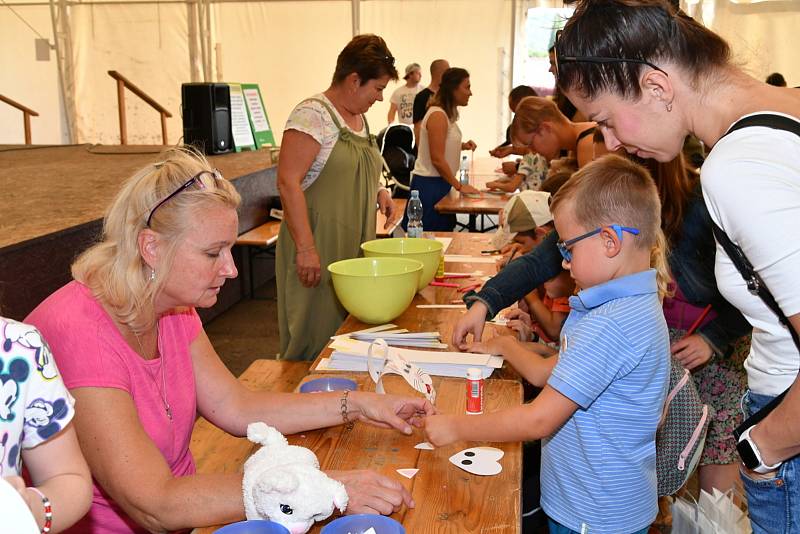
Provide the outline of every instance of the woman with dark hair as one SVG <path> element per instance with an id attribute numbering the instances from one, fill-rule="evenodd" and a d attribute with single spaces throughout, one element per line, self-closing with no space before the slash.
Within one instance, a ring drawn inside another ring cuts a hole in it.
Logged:
<path id="1" fill-rule="evenodd" d="M 439 89 L 429 102 L 429 107 L 421 123 L 418 145 L 418 155 L 412 176 L 411 189 L 417 189 L 423 206 L 423 227 L 425 231 L 451 231 L 455 228 L 456 216 L 439 214 L 435 210 L 434 205 L 450 192 L 451 187 L 462 193 L 479 193 L 476 188 L 468 184 L 461 184 L 456 174 L 460 164 L 459 157 L 462 150 L 475 150 L 476 146 L 473 141 L 462 142 L 462 133 L 457 124 L 458 116 L 457 106 L 467 106 L 471 93 L 469 73 L 463 68 L 449 68 L 443 75 Z M 406 214 L 402 222 L 403 229 L 407 228 L 408 218 Z"/>
<path id="2" fill-rule="evenodd" d="M 744 402 L 745 415 L 755 414 L 786 390 L 785 398 L 763 419 L 744 430 L 736 446 L 745 464 L 741 470 L 755 533 L 800 532 L 800 458 L 800 387 L 798 383 L 799 351 L 792 338 L 800 329 L 800 287 L 797 283 L 800 258 L 800 93 L 757 81 L 732 63 L 730 47 L 723 39 L 663 0 L 580 1 L 556 44 L 557 81 L 570 100 L 602 129 L 609 151 L 621 148 L 641 156 L 668 162 L 680 152 L 686 134 L 693 133 L 711 150 L 701 170 L 702 192 L 712 220 L 745 255 L 788 320 L 785 326 L 757 294 L 751 292 L 724 247 L 717 244 L 715 272 L 720 291 L 753 325 L 752 347 L 745 363 L 749 389 Z"/>
<path id="3" fill-rule="evenodd" d="M 389 81 L 399 78 L 392 55 L 383 39 L 375 35 L 360 35 L 353 38 L 339 54 L 331 85 L 327 90 L 302 101 L 291 113 L 284 131 L 277 177 L 284 213 L 277 246 L 276 272 L 280 342 L 280 358 L 313 360 L 324 347 L 348 314 L 336 298 L 327 266 L 335 261 L 358 256 L 360 243 L 375 238 L 375 204 L 391 221 L 394 207 L 389 190 L 379 188 L 381 156 L 364 114 L 377 101 L 383 101 L 382 93 Z"/>

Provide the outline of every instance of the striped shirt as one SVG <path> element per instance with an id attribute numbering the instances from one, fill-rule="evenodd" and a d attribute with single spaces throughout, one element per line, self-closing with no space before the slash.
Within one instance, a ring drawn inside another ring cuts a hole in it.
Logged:
<path id="1" fill-rule="evenodd" d="M 667 388 L 670 362 L 668 330 L 657 294 L 656 273 L 652 269 L 620 278 L 583 290 L 570 299 L 571 312 L 562 330 L 559 360 L 548 381 L 549 385 L 579 405 L 578 410 L 558 431 L 542 441 L 541 502 L 548 517 L 575 531 L 607 534 L 635 532 L 648 526 L 657 515 L 657 487 L 655 463 L 655 435 Z"/>

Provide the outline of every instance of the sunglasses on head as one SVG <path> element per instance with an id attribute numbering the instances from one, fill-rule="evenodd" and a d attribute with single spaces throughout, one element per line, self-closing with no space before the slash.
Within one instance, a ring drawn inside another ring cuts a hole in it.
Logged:
<path id="1" fill-rule="evenodd" d="M 605 228 L 612 228 L 615 232 L 620 240 L 620 242 L 623 238 L 623 232 L 627 232 L 634 235 L 638 235 L 641 232 L 635 228 L 622 226 L 617 224 L 610 225 L 599 227 L 591 231 L 569 240 L 563 241 L 558 241 L 556 245 L 564 260 L 568 262 L 572 262 L 572 255 L 569 249 L 578 242 L 598 234 Z"/>
<path id="2" fill-rule="evenodd" d="M 667 76 L 669 75 L 662 69 L 650 62 L 642 59 L 614 57 L 590 56 L 559 56 L 558 51 L 558 42 L 563 31 L 559 29 L 556 33 L 553 49 L 554 59 L 554 67 L 556 83 L 559 77 L 559 65 L 563 63 L 591 63 L 598 64 L 621 63 L 630 63 L 646 65 L 655 70 L 663 73 Z"/>
<path id="3" fill-rule="evenodd" d="M 157 209 L 182 192 L 195 185 L 200 189 L 206 189 L 214 186 L 214 181 L 223 179 L 220 173 L 216 168 L 210 171 L 205 170 L 193 176 L 179 187 L 156 204 L 149 212 L 146 222 L 145 227 L 150 228 L 153 216 Z M 156 168 L 159 168 L 160 164 L 156 164 Z"/>

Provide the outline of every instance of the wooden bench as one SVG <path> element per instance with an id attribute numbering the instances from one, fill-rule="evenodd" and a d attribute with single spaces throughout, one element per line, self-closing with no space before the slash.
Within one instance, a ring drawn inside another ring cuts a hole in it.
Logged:
<path id="1" fill-rule="evenodd" d="M 270 257 L 274 258 L 274 246 L 277 241 L 281 223 L 279 220 L 270 220 L 265 223 L 239 235 L 235 243 L 238 246 L 248 247 L 248 279 L 250 294 L 252 298 L 255 294 L 255 283 L 253 269 L 253 261 L 259 257 Z"/>
<path id="2" fill-rule="evenodd" d="M 244 438 L 235 437 L 222 430 L 203 418 L 199 418 L 195 423 L 192 434 L 190 448 L 195 461 L 198 473 L 221 473 L 240 469 L 245 459 L 251 455 L 253 451 L 260 447 Z M 253 390 L 279 392 L 292 392 L 308 373 L 310 362 L 299 362 L 280 360 L 259 359 L 252 363 L 239 379 L 249 389 Z M 242 459 L 238 463 L 230 461 L 232 457 Z"/>
<path id="3" fill-rule="evenodd" d="M 274 246 L 277 241 L 281 223 L 281 220 L 270 220 L 265 223 L 239 235 L 235 243 L 238 246 L 248 247 L 248 271 L 250 296 L 253 297 L 255 293 L 253 269 L 253 260 L 262 257 L 269 257 L 274 258 Z M 389 227 L 385 229 L 386 217 L 378 210 L 376 216 L 376 237 L 381 238 L 391 237 L 393 232 L 402 220 L 407 201 L 406 199 L 393 199 L 395 207 L 395 214 L 393 222 Z"/>

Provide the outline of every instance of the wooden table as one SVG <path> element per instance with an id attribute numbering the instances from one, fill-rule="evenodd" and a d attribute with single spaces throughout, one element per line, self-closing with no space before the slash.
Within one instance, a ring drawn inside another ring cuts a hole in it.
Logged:
<path id="1" fill-rule="evenodd" d="M 473 197 L 465 196 L 453 189 L 435 205 L 436 212 L 447 214 L 466 214 L 470 217 L 467 227 L 468 232 L 477 232 L 477 216 L 481 216 L 481 231 L 488 231 L 497 227 L 493 224 L 487 228 L 484 224 L 484 215 L 497 215 L 507 202 L 511 195 L 506 193 L 494 193 L 486 191 L 486 183 L 501 178 L 504 174 L 494 172 L 494 168 L 499 166 L 498 160 L 494 158 L 475 157 L 469 183 L 481 191 L 480 197 Z"/>
<path id="2" fill-rule="evenodd" d="M 459 351 L 451 343 L 453 328 L 460 317 L 465 313 L 465 309 L 419 309 L 416 305 L 427 304 L 449 304 L 457 300 L 461 302 L 464 293 L 460 293 L 454 288 L 428 286 L 420 292 L 416 294 L 412 302 L 403 314 L 390 322 L 399 327 L 418 332 L 439 331 L 442 342 L 448 344 L 447 351 Z M 480 256 L 480 251 L 490 249 L 490 235 L 478 233 L 452 232 L 438 232 L 433 234 L 440 237 L 449 237 L 453 240 L 444 255 Z M 445 272 L 483 272 L 485 276 L 493 276 L 497 271 L 497 264 L 483 263 L 459 263 L 445 263 Z M 362 322 L 349 314 L 345 321 L 336 332 L 337 335 L 357 331 L 374 326 Z M 495 335 L 512 333 L 507 327 L 486 324 L 484 339 L 489 339 Z M 505 363 L 502 369 L 495 371 L 493 378 L 519 379 L 519 375 Z M 315 371 L 322 358 L 330 357 L 332 350 L 327 346 L 317 357 L 310 368 Z M 472 279 L 448 279 L 447 282 L 457 283 L 462 286 L 479 280 L 479 276 Z M 325 372 L 338 372 L 326 370 Z"/>
<path id="3" fill-rule="evenodd" d="M 411 436 L 358 423 L 351 432 L 340 426 L 287 436 L 291 444 L 307 447 L 315 452 L 323 470 L 372 469 L 402 483 L 411 493 L 417 506 L 413 509 L 402 509 L 391 517 L 403 523 L 408 533 L 414 534 L 484 532 L 518 534 L 521 528 L 521 492 L 522 452 L 520 443 L 457 443 L 431 451 L 413 449 L 415 444 L 425 440 L 423 433 L 416 429 Z M 192 452 L 195 457 L 198 473 L 225 472 L 238 472 L 247 458 L 258 446 L 242 438 L 234 438 L 200 420 L 196 425 L 192 440 Z M 489 445 L 502 449 L 505 453 L 500 462 L 504 469 L 499 475 L 487 477 L 472 475 L 449 463 L 449 457 L 466 447 Z M 433 377 L 437 392 L 437 408 L 443 413 L 465 413 L 465 382 L 460 379 Z M 491 380 L 485 386 L 485 406 L 489 412 L 522 403 L 522 387 L 517 381 Z M 239 378 L 255 389 L 274 389 L 270 376 L 261 373 L 260 360 L 256 362 Z M 383 380 L 389 393 L 410 394 L 411 390 L 400 377 L 390 376 Z M 374 384 L 364 372 L 347 375 L 357 382 L 360 390 L 374 390 Z M 410 481 L 395 472 L 400 468 L 415 468 L 420 470 Z M 211 534 L 217 527 L 195 529 L 195 534 Z M 318 533 L 326 522 L 316 524 L 310 532 Z"/>

